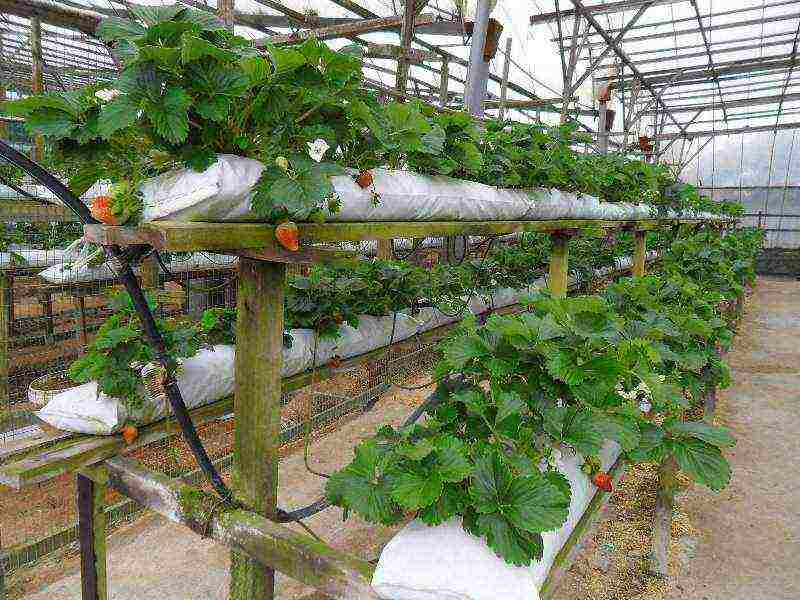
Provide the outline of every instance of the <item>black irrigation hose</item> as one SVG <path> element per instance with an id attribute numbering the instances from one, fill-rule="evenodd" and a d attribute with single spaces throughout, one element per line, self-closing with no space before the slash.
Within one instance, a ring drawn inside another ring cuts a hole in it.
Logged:
<path id="1" fill-rule="evenodd" d="M 211 461 L 198 435 L 174 377 L 174 365 L 167 354 L 164 340 L 156 325 L 155 320 L 142 290 L 129 262 L 131 258 L 117 245 L 105 247 L 107 256 L 118 260 L 121 266 L 118 277 L 130 296 L 142 323 L 148 343 L 155 351 L 156 359 L 167 372 L 164 384 L 164 388 L 175 416 L 181 428 L 183 436 L 193 453 L 199 466 L 223 501 L 230 505 L 237 505 L 236 501 Z M 74 212 L 83 224 L 95 224 L 99 223 L 91 214 L 88 208 L 59 180 L 39 165 L 0 139 L 0 156 L 24 170 L 29 175 L 52 191 L 64 204 Z"/>

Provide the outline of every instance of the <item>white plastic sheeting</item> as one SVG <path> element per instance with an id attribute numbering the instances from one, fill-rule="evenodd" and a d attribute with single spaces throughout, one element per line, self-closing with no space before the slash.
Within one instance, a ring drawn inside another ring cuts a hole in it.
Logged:
<path id="1" fill-rule="evenodd" d="M 426 176 L 409 172 L 377 168 L 372 171 L 375 191 L 381 199 L 377 205 L 373 202 L 372 189 L 361 189 L 350 175 L 332 177 L 335 192 L 341 200 L 340 212 L 326 215 L 326 220 L 334 222 L 391 221 L 469 221 L 587 219 L 624 220 L 652 218 L 656 214 L 651 206 L 601 202 L 595 198 L 552 189 L 522 190 L 497 188 L 480 183 L 440 176 Z M 232 155 L 218 155 L 218 160 L 203 173 L 183 168 L 146 181 L 141 188 L 144 199 L 143 220 L 211 221 L 259 221 L 251 207 L 252 191 L 264 168 L 258 161 Z M 682 217 L 716 218 L 711 215 L 685 212 Z"/>
<path id="2" fill-rule="evenodd" d="M 287 377 L 326 364 L 335 356 L 346 359 L 361 355 L 390 344 L 408 339 L 417 334 L 460 320 L 465 315 L 447 314 L 433 307 L 427 307 L 414 316 L 404 312 L 382 317 L 359 315 L 359 327 L 354 328 L 346 324 L 340 327 L 340 337 L 335 340 L 319 340 L 312 329 L 294 329 L 289 331 L 293 341 L 291 347 L 283 349 L 282 377 Z M 116 432 L 129 420 L 143 425 L 168 415 L 168 406 L 146 400 L 143 409 L 131 415 L 127 412 L 121 400 L 98 394 L 96 384 L 89 383 L 58 394 L 38 414 L 40 418 L 56 428 L 80 433 L 109 434 Z M 215 353 L 205 350 L 184 362 L 179 379 L 180 388 L 190 408 L 213 402 L 233 393 L 234 346 L 215 346 Z M 544 276 L 525 289 L 499 289 L 490 296 L 465 298 L 466 310 L 473 314 L 480 314 L 491 308 L 500 308 L 518 303 L 521 297 L 547 285 Z M 619 270 L 631 265 L 630 258 L 619 261 Z M 608 274 L 612 268 L 598 270 L 598 275 Z"/>
<path id="3" fill-rule="evenodd" d="M 568 519 L 558 530 L 543 533 L 543 558 L 527 567 L 519 567 L 508 564 L 494 553 L 484 539 L 469 534 L 462 528 L 460 518 L 454 518 L 436 527 L 430 527 L 419 521 L 413 521 L 402 529 L 384 548 L 373 576 L 372 585 L 380 597 L 395 600 L 539 600 L 539 592 L 552 566 L 554 560 L 586 510 L 597 489 L 580 469 L 584 459 L 580 454 L 570 455 L 555 450 L 556 468 L 568 478 L 572 490 Z M 607 442 L 600 453 L 603 470 L 608 470 L 618 457 L 620 450 L 615 442 Z"/>

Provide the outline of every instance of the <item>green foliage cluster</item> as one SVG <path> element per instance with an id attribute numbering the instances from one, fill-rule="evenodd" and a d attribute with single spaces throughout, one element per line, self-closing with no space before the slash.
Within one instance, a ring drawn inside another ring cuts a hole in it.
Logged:
<path id="1" fill-rule="evenodd" d="M 582 454 L 587 461 L 596 461 L 604 440 L 616 440 L 628 461 L 657 463 L 672 455 L 686 476 L 717 491 L 730 480 L 730 466 L 721 451 L 735 443 L 727 430 L 687 419 L 687 411 L 697 405 L 706 387 L 728 385 L 730 373 L 717 352 L 729 345 L 733 331 L 719 308 L 727 296 L 716 289 L 717 280 L 707 271 L 692 270 L 682 274 L 673 265 L 679 262 L 687 243 L 704 244 L 739 280 L 733 297 L 740 297 L 760 242 L 760 232 L 743 231 L 683 233 L 666 253 L 664 274 L 623 280 L 607 288 L 602 294 L 558 299 L 541 294 L 529 298 L 527 311 L 513 316 L 492 315 L 482 327 L 469 321 L 443 345 L 443 359 L 435 371 L 440 382 L 424 423 L 398 429 L 385 428 L 356 448 L 354 462 L 332 476 L 326 489 L 330 501 L 375 523 L 394 524 L 410 513 L 430 525 L 461 515 L 465 529 L 485 539 L 492 549 L 509 563 L 523 565 L 542 557 L 542 533 L 560 527 L 568 517 L 570 486 L 554 467 L 553 451 Z"/>
<path id="2" fill-rule="evenodd" d="M 184 165 L 200 171 L 210 166 L 219 152 L 259 159 L 266 167 L 254 193 L 253 209 L 267 221 L 321 219 L 325 209 L 336 211 L 337 202 L 330 179 L 347 167 L 359 170 L 380 166 L 472 180 L 503 187 L 552 187 L 594 195 L 613 202 L 648 202 L 664 208 L 715 208 L 691 187 L 678 187 L 667 168 L 617 154 L 599 155 L 578 153 L 573 147 L 589 140 L 571 123 L 557 128 L 490 120 L 482 131 L 467 113 L 440 113 L 418 101 L 379 103 L 375 93 L 362 88 L 361 59 L 351 47 L 337 53 L 313 38 L 297 46 L 256 48 L 251 41 L 230 33 L 213 15 L 177 5 L 131 7 L 136 22 L 110 16 L 99 25 L 98 36 L 112 44 L 123 68 L 115 82 L 63 92 L 52 92 L 6 103 L 5 112 L 25 118 L 29 133 L 44 135 L 50 144 L 54 163 L 69 177 L 72 190 L 81 194 L 100 178 L 135 186 L 144 178 Z M 325 141 L 319 161 L 309 158 L 309 145 Z"/>

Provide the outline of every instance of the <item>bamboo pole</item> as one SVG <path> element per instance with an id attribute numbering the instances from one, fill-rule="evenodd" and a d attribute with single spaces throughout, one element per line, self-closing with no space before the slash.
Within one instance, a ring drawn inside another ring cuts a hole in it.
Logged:
<path id="1" fill-rule="evenodd" d="M 557 232 L 551 235 L 553 246 L 550 258 L 548 283 L 548 287 L 553 297 L 562 298 L 566 296 L 568 284 L 568 247 L 570 235 L 561 232 Z"/>
<path id="2" fill-rule="evenodd" d="M 646 232 L 641 230 L 636 230 L 634 234 L 634 247 L 632 271 L 632 277 L 644 277 L 646 270 Z"/>
<path id="3" fill-rule="evenodd" d="M 107 600 L 106 539 L 105 493 L 107 488 L 103 480 L 103 476 L 95 469 L 91 469 L 88 473 L 77 473 L 78 536 L 81 554 L 81 576 L 82 600 Z"/>
<path id="4" fill-rule="evenodd" d="M 267 518 L 275 518 L 276 514 L 280 436 L 280 411 L 285 269 L 285 264 L 241 258 L 239 268 L 237 338 L 237 349 L 235 363 L 235 393 L 236 435 L 234 448 L 233 491 L 237 499 L 256 513 Z M 242 552 L 234 550 L 231 555 L 231 573 L 230 600 L 273 599 L 274 590 L 274 571 Z"/>

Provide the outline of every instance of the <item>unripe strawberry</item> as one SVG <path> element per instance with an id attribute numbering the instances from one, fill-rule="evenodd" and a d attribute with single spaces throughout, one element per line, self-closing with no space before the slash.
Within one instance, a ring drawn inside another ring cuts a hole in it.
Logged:
<path id="1" fill-rule="evenodd" d="M 285 172 L 288 171 L 289 167 L 289 163 L 287 159 L 283 156 L 278 156 L 275 160 L 275 164 L 282 170 Z"/>

